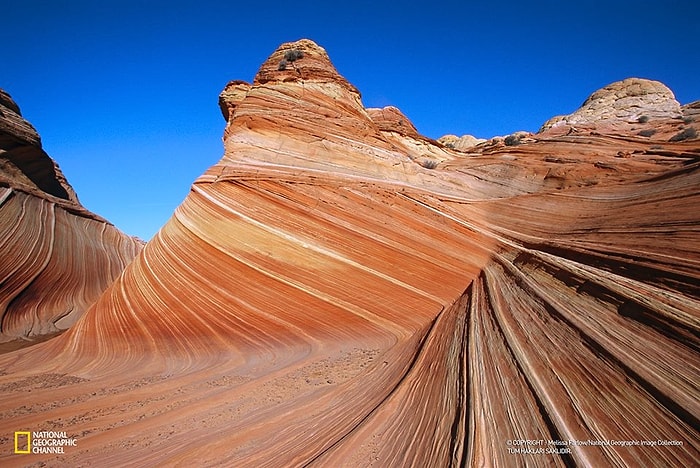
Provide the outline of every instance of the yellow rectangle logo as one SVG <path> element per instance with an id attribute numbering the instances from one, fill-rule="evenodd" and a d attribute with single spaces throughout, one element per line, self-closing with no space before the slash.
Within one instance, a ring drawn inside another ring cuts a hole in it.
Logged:
<path id="1" fill-rule="evenodd" d="M 31 454 L 31 432 L 27 431 L 16 431 L 14 434 L 14 454 Z M 20 444 L 20 440 L 25 438 L 21 436 L 26 436 L 26 446 L 24 443 Z M 25 446 L 27 448 L 20 448 Z"/>

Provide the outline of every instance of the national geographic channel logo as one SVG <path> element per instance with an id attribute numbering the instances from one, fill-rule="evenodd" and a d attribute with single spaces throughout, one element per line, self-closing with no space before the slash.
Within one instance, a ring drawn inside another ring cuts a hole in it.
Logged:
<path id="1" fill-rule="evenodd" d="M 65 454 L 65 447 L 77 447 L 77 439 L 68 437 L 65 431 L 16 431 L 14 434 L 14 454 Z"/>
<path id="2" fill-rule="evenodd" d="M 27 454 L 31 453 L 31 433 L 27 431 L 16 431 L 14 434 L 14 454 Z"/>

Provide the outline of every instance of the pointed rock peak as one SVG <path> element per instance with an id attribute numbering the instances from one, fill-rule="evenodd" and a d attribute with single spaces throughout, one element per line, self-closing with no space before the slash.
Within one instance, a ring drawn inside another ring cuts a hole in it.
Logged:
<path id="1" fill-rule="evenodd" d="M 337 83 L 351 90 L 359 95 L 359 91 L 336 71 L 325 49 L 309 39 L 302 39 L 297 41 L 282 44 L 262 65 L 254 80 L 254 85 L 264 84 L 270 82 L 298 82 L 311 81 Z"/>
<path id="2" fill-rule="evenodd" d="M 8 93 L 0 88 L 0 134 L 4 138 L 0 144 L 0 148 L 4 149 L 9 144 L 3 140 L 11 138 L 21 141 L 23 144 L 30 145 L 41 148 L 41 141 L 37 131 L 28 121 L 23 118 L 19 107 Z"/>
<path id="3" fill-rule="evenodd" d="M 17 114 L 21 116 L 21 113 L 19 107 L 8 93 L 2 89 L 0 89 L 0 106 L 3 106 L 11 110 Z"/>
<path id="4" fill-rule="evenodd" d="M 668 118 L 677 118 L 681 116 L 681 108 L 672 91 L 661 82 L 638 78 L 629 78 L 611 84 L 595 92 L 585 100 L 581 107 L 573 113 L 565 116 L 559 116 L 551 119 L 543 125 L 542 130 L 562 125 L 585 124 L 591 124 L 599 121 L 612 120 L 627 122 L 637 122 L 641 120 Z"/>
<path id="5" fill-rule="evenodd" d="M 43 151 L 40 137 L 37 131 L 27 120 L 22 117 L 19 107 L 7 92 L 0 88 L 0 183 L 30 191 L 37 189 L 55 197 L 73 202 L 78 203 L 77 195 L 68 183 L 56 163 Z"/>

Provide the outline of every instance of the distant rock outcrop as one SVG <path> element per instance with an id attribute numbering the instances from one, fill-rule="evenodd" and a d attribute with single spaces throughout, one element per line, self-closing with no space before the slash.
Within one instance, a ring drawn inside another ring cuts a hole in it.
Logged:
<path id="1" fill-rule="evenodd" d="M 590 124 L 607 120 L 623 121 L 632 123 L 637 122 L 643 123 L 651 120 L 681 118 L 681 107 L 671 90 L 661 82 L 638 78 L 629 78 L 611 84 L 593 93 L 576 112 L 568 115 L 555 117 L 549 120 L 542 126 L 542 130 L 562 125 Z"/>
<path id="2" fill-rule="evenodd" d="M 116 277 L 141 248 L 141 243 L 125 235 L 104 220 L 81 206 L 73 189 L 68 183 L 56 163 L 43 151 L 38 133 L 21 115 L 19 107 L 5 91 L 0 91 L 0 352 L 23 346 L 66 329 L 74 323 Z"/>
<path id="3" fill-rule="evenodd" d="M 445 135 L 437 140 L 438 142 L 447 147 L 459 151 L 465 151 L 479 144 L 488 141 L 485 139 L 477 138 L 471 135 L 463 135 L 462 137 L 458 137 L 455 135 Z"/>
<path id="4" fill-rule="evenodd" d="M 372 120 L 378 127 L 380 131 L 387 132 L 393 132 L 403 136 L 409 136 L 415 138 L 424 138 L 418 132 L 412 123 L 398 108 L 392 106 L 388 106 L 383 108 L 368 108 L 367 112 Z"/>
<path id="5" fill-rule="evenodd" d="M 700 458 L 700 244 L 698 238 L 700 191 L 700 144 L 691 139 L 669 141 L 669 135 L 698 124 L 669 116 L 630 126 L 555 127 L 538 134 L 516 133 L 510 145 L 502 137 L 461 154 L 419 134 L 397 109 L 364 110 L 357 90 L 338 74 L 322 47 L 306 40 L 281 45 L 262 66 L 252 85 L 231 81 L 219 98 L 226 123 L 223 157 L 195 181 L 188 195 L 165 226 L 68 332 L 27 351 L 0 356 L 0 413 L 7 428 L 53 428 L 78 435 L 78 449 L 29 459 L 13 454 L 11 437 L 0 438 L 1 464 L 235 466 L 502 466 L 694 466 Z"/>

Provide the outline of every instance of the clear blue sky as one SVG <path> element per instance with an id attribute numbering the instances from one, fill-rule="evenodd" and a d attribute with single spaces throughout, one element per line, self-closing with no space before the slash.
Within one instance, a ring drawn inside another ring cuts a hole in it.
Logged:
<path id="1" fill-rule="evenodd" d="M 700 1 L 627 0 L 485 1 L 352 1 L 339 3 L 324 1 L 171 1 L 126 0 L 63 1 L 5 0 L 1 9 L 0 48 L 1 56 L 0 86 L 8 91 L 40 133 L 46 150 L 59 164 L 86 207 L 103 216 L 129 234 L 149 239 L 185 197 L 193 180 L 222 156 L 221 134 L 225 124 L 216 104 L 219 92 L 230 79 L 252 80 L 260 64 L 282 43 L 307 37 L 325 47 L 339 72 L 360 89 L 366 107 L 394 105 L 402 109 L 424 135 L 436 138 L 448 133 L 489 137 L 519 130 L 536 131 L 547 118 L 574 111 L 590 93 L 611 82 L 634 76 L 660 80 L 668 85 L 682 104 L 700 99 Z"/>

